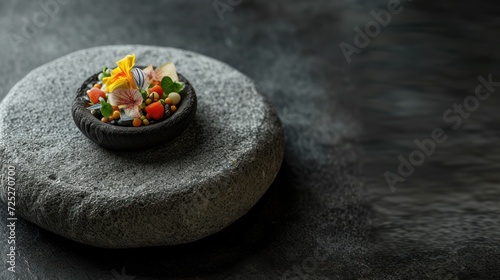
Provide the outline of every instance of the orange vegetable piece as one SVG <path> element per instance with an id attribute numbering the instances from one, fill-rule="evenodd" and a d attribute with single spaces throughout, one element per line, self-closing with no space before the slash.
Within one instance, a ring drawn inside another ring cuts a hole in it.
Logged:
<path id="1" fill-rule="evenodd" d="M 163 93 L 163 91 L 160 85 L 155 85 L 155 86 L 149 89 L 149 93 L 156 92 L 159 94 L 160 97 Z"/>
<path id="2" fill-rule="evenodd" d="M 152 103 L 146 107 L 146 112 L 155 120 L 160 120 L 163 118 L 164 114 L 164 106 L 160 103 L 162 102 L 157 101 L 157 102 Z"/>
<path id="3" fill-rule="evenodd" d="M 93 88 L 87 92 L 88 96 L 92 103 L 96 104 L 100 102 L 99 99 L 101 97 L 105 98 L 106 97 L 106 93 L 100 89 L 98 88 Z"/>

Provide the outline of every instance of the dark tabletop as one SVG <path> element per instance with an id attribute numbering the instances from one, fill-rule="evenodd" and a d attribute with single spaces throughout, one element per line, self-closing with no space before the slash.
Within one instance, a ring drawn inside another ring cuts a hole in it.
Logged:
<path id="1" fill-rule="evenodd" d="M 95 46 L 117 44 L 140 44 L 176 47 L 201 53 L 226 62 L 252 78 L 277 110 L 285 128 L 286 150 L 283 166 L 274 184 L 258 204 L 246 215 L 223 231 L 198 242 L 180 246 L 125 250 L 106 250 L 78 244 L 19 219 L 16 229 L 17 249 L 16 274 L 7 271 L 6 206 L 0 207 L 2 279 L 493 279 L 500 279 L 500 156 L 499 139 L 500 71 L 500 22 L 495 1 L 427 0 L 402 1 L 398 7 L 393 1 L 305 0 L 274 1 L 256 0 L 141 1 L 97 0 L 87 1 L 65 0 L 48 8 L 49 17 L 40 4 L 48 1 L 1 0 L 0 5 L 0 100 L 10 88 L 32 69 L 74 51 Z M 384 25 L 374 24 L 372 10 Z M 357 35 L 356 27 L 373 35 Z"/>

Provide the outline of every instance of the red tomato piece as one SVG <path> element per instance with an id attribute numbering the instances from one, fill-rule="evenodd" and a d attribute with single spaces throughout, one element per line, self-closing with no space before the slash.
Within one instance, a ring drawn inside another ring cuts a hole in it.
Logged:
<path id="1" fill-rule="evenodd" d="M 149 89 L 149 93 L 156 92 L 160 95 L 158 96 L 162 96 L 163 92 L 163 91 L 160 85 L 155 85 L 155 86 Z"/>
<path id="2" fill-rule="evenodd" d="M 159 101 L 157 102 L 152 103 L 145 108 L 147 113 L 153 118 L 153 119 L 158 121 L 162 119 L 164 115 L 164 107 Z"/>

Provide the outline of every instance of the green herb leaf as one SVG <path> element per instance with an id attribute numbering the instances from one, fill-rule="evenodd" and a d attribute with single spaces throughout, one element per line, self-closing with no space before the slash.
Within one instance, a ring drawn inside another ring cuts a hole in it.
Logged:
<path id="1" fill-rule="evenodd" d="M 184 88 L 185 87 L 184 83 L 180 82 L 175 82 L 174 85 L 174 92 L 180 93 Z"/>
<path id="2" fill-rule="evenodd" d="M 101 102 L 102 107 L 101 108 L 101 114 L 105 117 L 107 118 L 112 115 L 113 111 L 112 105 L 108 103 L 103 100 Z"/>
<path id="3" fill-rule="evenodd" d="M 176 92 L 179 93 L 183 90 L 185 86 L 184 83 L 178 82 L 173 82 L 173 81 L 170 77 L 166 76 L 162 78 L 161 85 L 161 86 L 164 93 L 167 95 L 172 92 Z"/>
<path id="4" fill-rule="evenodd" d="M 174 81 L 173 83 L 173 81 L 170 77 L 166 76 L 162 78 L 161 85 L 162 89 L 165 94 L 172 92 L 173 88 Z"/>

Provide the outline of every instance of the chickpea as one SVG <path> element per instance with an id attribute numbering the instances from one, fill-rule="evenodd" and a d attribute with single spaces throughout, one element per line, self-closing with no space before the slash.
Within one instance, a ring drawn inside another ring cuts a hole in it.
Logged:
<path id="1" fill-rule="evenodd" d="M 136 117 L 133 121 L 133 126 L 135 127 L 139 127 L 143 124 L 142 123 L 141 119 L 137 118 Z"/>
<path id="2" fill-rule="evenodd" d="M 121 115 L 119 111 L 114 111 L 112 115 L 113 119 L 117 120 L 118 118 L 119 120 Z"/>

